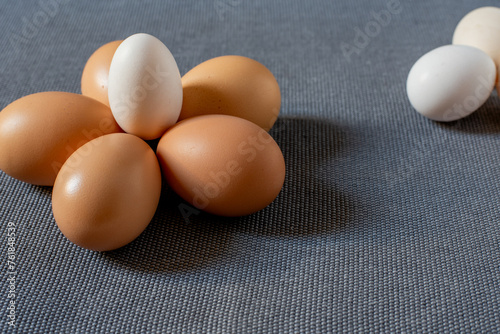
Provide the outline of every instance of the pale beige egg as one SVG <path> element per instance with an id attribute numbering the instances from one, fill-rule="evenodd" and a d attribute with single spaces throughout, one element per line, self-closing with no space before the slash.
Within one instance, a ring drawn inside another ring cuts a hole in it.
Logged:
<path id="1" fill-rule="evenodd" d="M 500 92 L 500 83 L 498 80 L 498 70 L 500 66 L 500 8 L 491 6 L 489 7 L 480 7 L 470 12 L 462 18 L 456 27 L 453 37 L 453 44 L 473 46 L 481 50 L 490 56 L 496 64 L 497 72 L 490 75 L 497 77 L 497 91 Z"/>

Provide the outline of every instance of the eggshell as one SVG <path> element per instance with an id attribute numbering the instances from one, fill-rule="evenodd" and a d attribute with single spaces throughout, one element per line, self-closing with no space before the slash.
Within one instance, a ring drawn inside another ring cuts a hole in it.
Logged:
<path id="1" fill-rule="evenodd" d="M 182 82 L 184 94 L 182 108 L 179 120 L 195 116 L 209 114 L 222 114 L 240 117 L 255 123 L 267 131 L 273 126 L 279 114 L 281 102 L 280 88 L 273 74 L 262 64 L 252 59 L 241 56 L 229 55 L 210 59 L 196 66 L 182 77 Z"/>
<path id="2" fill-rule="evenodd" d="M 489 56 L 477 48 L 460 45 L 446 45 L 433 50 L 422 56 L 412 67 L 407 77 L 407 93 L 412 106 L 421 114 L 433 120 L 446 122 L 463 118 L 478 109 L 489 97 L 494 87 L 496 73 L 495 64 Z"/>
<path id="3" fill-rule="evenodd" d="M 453 44 L 460 45 L 466 45 L 475 47 L 480 49 L 490 56 L 495 62 L 498 67 L 500 64 L 500 8 L 496 7 L 481 7 L 470 12 L 463 17 L 456 27 L 453 37 Z"/>
<path id="4" fill-rule="evenodd" d="M 164 177 L 172 188 L 184 199 L 196 207 L 210 213 L 225 216 L 240 216 L 250 214 L 266 207 L 277 197 L 283 185 L 285 174 L 285 162 L 279 146 L 267 132 L 255 124 L 242 118 L 225 115 L 203 115 L 183 120 L 167 131 L 160 140 L 157 147 L 157 154 Z"/>
<path id="5" fill-rule="evenodd" d="M 97 49 L 90 57 L 87 62 L 82 73 L 81 84 L 81 90 L 83 95 L 91 97 L 108 106 L 109 106 L 108 91 L 108 79 L 110 66 L 114 53 L 122 41 L 118 40 L 106 44 Z"/>
<path id="6" fill-rule="evenodd" d="M 82 95 L 64 92 L 42 92 L 23 97 L 11 103 L 0 112 L 0 169 L 10 176 L 25 182 L 40 185 L 52 186 L 59 170 L 68 157 L 77 149 L 89 141 L 101 135 L 122 131 L 114 119 L 109 108 L 100 102 Z"/>
<path id="7" fill-rule="evenodd" d="M 496 7 L 480 7 L 468 13 L 458 24 L 454 32 L 452 44 L 463 45 L 469 45 L 480 49 L 490 56 L 496 64 L 497 68 L 500 68 L 500 8 Z M 497 78 L 497 90 L 500 95 L 500 83 L 498 75 Z"/>
<path id="8" fill-rule="evenodd" d="M 154 36 L 140 33 L 130 36 L 122 42 L 114 54 L 109 71 L 108 95 L 112 112 L 119 125 L 127 132 L 138 136 L 144 139 L 154 139 L 160 137 L 168 127 L 172 126 L 178 119 L 182 103 L 182 85 L 179 71 L 174 58 L 166 46 Z"/>
<path id="9" fill-rule="evenodd" d="M 159 201 L 161 189 L 161 172 L 154 152 L 144 141 L 130 134 L 119 133 L 102 136 L 89 142 L 74 152 L 61 168 L 54 185 L 52 197 L 52 205 L 54 217 L 60 230 L 69 240 L 77 245 L 91 250 L 102 251 L 112 250 L 126 245 L 142 233 L 153 217 Z"/>

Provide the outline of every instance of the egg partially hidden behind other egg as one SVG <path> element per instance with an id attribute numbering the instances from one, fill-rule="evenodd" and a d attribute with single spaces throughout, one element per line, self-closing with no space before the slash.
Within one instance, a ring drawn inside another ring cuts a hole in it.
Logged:
<path id="1" fill-rule="evenodd" d="M 474 10 L 465 15 L 457 25 L 453 35 L 453 44 L 458 45 L 466 45 L 475 47 L 483 51 L 491 57 L 496 64 L 497 69 L 500 71 L 500 8 L 491 6 L 487 7 L 481 7 Z M 497 75 L 497 91 L 500 96 L 500 82 Z"/>
<path id="2" fill-rule="evenodd" d="M 243 216 L 261 210 L 270 204 L 279 194 L 285 178 L 285 162 L 279 146 L 268 133 L 254 123 L 238 117 L 223 115 L 205 115 L 194 117 L 181 121 L 167 131 L 162 137 L 157 146 L 157 155 L 165 178 L 174 191 L 183 198 L 198 208 L 210 213 L 223 216 Z"/>
<path id="3" fill-rule="evenodd" d="M 25 96 L 11 103 L 0 112 L 0 169 L 10 176 L 22 181 L 38 185 L 52 186 L 59 170 L 66 160 L 73 152 L 86 143 L 95 138 L 109 133 L 122 132 L 112 115 L 110 108 L 95 100 L 83 95 L 65 92 L 42 92 Z"/>
<path id="4" fill-rule="evenodd" d="M 252 59 L 243 56 L 229 55 L 214 58 L 197 65 L 182 77 L 183 95 L 183 103 L 179 120 L 195 116 L 210 114 L 221 114 L 235 116 L 251 121 L 267 131 L 271 129 L 277 118 L 280 110 L 281 102 L 280 88 L 273 74 L 262 64 Z"/>
<path id="5" fill-rule="evenodd" d="M 61 232 L 71 241 L 77 245 L 91 250 L 102 251 L 112 250 L 124 246 L 139 236 L 148 225 L 154 215 L 159 201 L 161 189 L 161 172 L 154 152 L 143 140 L 130 134 L 118 133 L 103 136 L 89 142 L 81 147 L 70 156 L 61 169 L 55 181 L 52 196 L 52 205 L 54 217 Z"/>
<path id="6" fill-rule="evenodd" d="M 108 91 L 108 79 L 110 66 L 114 53 L 122 41 L 118 40 L 106 44 L 97 49 L 90 57 L 87 62 L 82 73 L 81 86 L 82 95 L 88 96 L 95 99 L 108 106 L 109 106 Z"/>
<path id="7" fill-rule="evenodd" d="M 453 44 L 458 45 L 466 45 L 475 47 L 480 49 L 490 56 L 495 62 L 498 67 L 500 64 L 500 8 L 496 7 L 482 7 L 474 10 L 465 15 L 457 25 L 453 35 Z"/>

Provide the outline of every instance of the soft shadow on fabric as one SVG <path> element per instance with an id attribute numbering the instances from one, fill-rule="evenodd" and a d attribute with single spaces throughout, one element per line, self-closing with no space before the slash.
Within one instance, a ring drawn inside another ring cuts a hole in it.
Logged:
<path id="1" fill-rule="evenodd" d="M 237 231 L 256 234 L 295 237 L 326 234 L 339 231 L 347 227 L 352 220 L 355 213 L 354 200 L 347 194 L 336 188 L 334 180 L 335 166 L 335 160 L 347 156 L 355 143 L 349 136 L 349 129 L 331 120 L 303 118 L 284 118 L 279 121 L 270 132 L 276 140 L 281 148 L 286 162 L 287 172 L 284 186 L 279 196 L 269 207 L 248 217 L 241 217 L 236 225 Z"/>
<path id="2" fill-rule="evenodd" d="M 53 187 L 51 186 L 44 186 L 32 185 L 33 188 L 35 192 L 42 196 L 47 197 L 51 197 L 52 195 L 52 191 Z"/>
<path id="3" fill-rule="evenodd" d="M 445 122 L 435 122 L 439 126 L 447 130 L 471 133 L 492 134 L 500 133 L 500 98 L 494 92 L 483 106 L 468 116 L 459 120 L 447 123 Z"/>
<path id="4" fill-rule="evenodd" d="M 158 209 L 153 220 L 146 230 L 132 243 L 116 251 L 104 253 L 105 258 L 133 269 L 146 271 L 177 272 L 196 270 L 220 261 L 227 256 L 234 235 L 244 233 L 255 235 L 282 237 L 298 237 L 339 233 L 353 220 L 356 206 L 350 196 L 338 190 L 329 175 L 335 172 L 335 159 L 347 155 L 354 144 L 349 138 L 347 129 L 329 120 L 300 118 L 280 118 L 270 132 L 281 148 L 285 159 L 287 172 L 283 188 L 277 199 L 265 209 L 249 216 L 234 218 L 227 218 L 215 216 L 201 212 L 195 213 L 180 210 L 179 206 L 188 207 L 186 203 L 170 190 L 164 190 Z"/>
<path id="5" fill-rule="evenodd" d="M 105 257 L 119 264 L 136 270 L 156 272 L 183 272 L 202 268 L 212 263 L 223 256 L 232 238 L 231 232 L 222 223 L 226 218 L 202 214 L 192 215 L 186 221 L 178 205 L 188 205 L 169 189 L 164 189 L 155 216 L 147 228 L 138 238 L 128 245 L 112 252 L 103 253 Z"/>

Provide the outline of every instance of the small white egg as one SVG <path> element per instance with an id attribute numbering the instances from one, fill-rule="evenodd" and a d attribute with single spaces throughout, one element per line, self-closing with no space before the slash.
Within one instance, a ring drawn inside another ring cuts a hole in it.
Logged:
<path id="1" fill-rule="evenodd" d="M 482 106 L 489 97 L 495 85 L 496 69 L 494 62 L 487 54 L 477 48 L 460 45 L 445 45 L 427 53 L 418 59 L 409 72 L 407 80 L 407 94 L 412 105 L 420 114 L 436 121 L 453 121 L 467 116 Z"/>
<path id="2" fill-rule="evenodd" d="M 124 40 L 117 49 L 111 62 L 108 83 L 108 94 L 110 106 L 114 117 L 123 130 L 147 140 L 158 138 L 171 126 L 176 123 L 182 107 L 183 91 L 180 74 L 174 58 L 166 46 L 155 37 L 144 33 L 140 33 L 131 36 Z"/>

